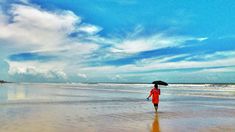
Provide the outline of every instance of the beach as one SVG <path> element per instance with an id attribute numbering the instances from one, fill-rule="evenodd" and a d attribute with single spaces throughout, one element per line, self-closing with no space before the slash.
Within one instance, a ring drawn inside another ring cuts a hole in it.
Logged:
<path id="1" fill-rule="evenodd" d="M 13 83 L 9 84 L 0 84 L 0 131 L 9 132 L 63 132 L 67 131 L 72 132 L 147 132 L 195 132 L 193 131 L 208 132 L 235 131 L 235 85 L 230 85 L 192 84 L 170 84 L 168 87 L 160 86 L 161 92 L 159 108 L 157 113 L 155 113 L 152 103 L 146 99 L 152 87 L 152 84 L 119 84 L 103 83 L 89 84 L 77 83 L 71 84 L 53 83 L 49 84 L 31 83 Z"/>

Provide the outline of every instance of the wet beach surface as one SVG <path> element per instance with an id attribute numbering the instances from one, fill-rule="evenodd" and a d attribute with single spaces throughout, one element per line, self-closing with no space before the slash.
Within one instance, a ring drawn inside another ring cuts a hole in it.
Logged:
<path id="1" fill-rule="evenodd" d="M 150 90 L 152 85 L 146 84 L 1 84 L 0 89 L 0 131 L 11 132 L 29 132 L 33 131 L 56 132 L 72 131 L 95 132 L 103 132 L 107 131 L 117 132 L 124 131 L 129 132 L 164 131 L 169 132 L 178 131 L 182 132 L 191 131 L 235 131 L 235 86 L 231 85 L 194 85 L 184 84 L 186 85 L 173 84 L 167 87 L 161 87 L 161 92 L 159 108 L 159 112 L 155 113 L 151 102 L 145 100 Z"/>

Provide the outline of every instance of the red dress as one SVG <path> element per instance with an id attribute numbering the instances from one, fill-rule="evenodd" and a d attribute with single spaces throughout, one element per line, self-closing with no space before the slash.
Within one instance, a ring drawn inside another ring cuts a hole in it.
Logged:
<path id="1" fill-rule="evenodd" d="M 152 96 L 152 103 L 154 104 L 158 104 L 159 102 L 160 89 L 153 88 L 150 92 L 150 96 Z"/>

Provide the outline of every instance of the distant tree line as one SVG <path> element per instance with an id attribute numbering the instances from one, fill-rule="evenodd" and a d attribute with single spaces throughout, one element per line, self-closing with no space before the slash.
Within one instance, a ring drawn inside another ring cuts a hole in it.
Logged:
<path id="1" fill-rule="evenodd" d="M 0 83 L 9 83 L 9 82 L 2 80 L 0 80 Z"/>

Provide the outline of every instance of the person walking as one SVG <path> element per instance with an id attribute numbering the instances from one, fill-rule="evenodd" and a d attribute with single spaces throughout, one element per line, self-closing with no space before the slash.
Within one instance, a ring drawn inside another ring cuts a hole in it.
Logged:
<path id="1" fill-rule="evenodd" d="M 157 83 L 156 85 L 155 83 L 154 88 L 152 88 L 148 97 L 147 98 L 148 101 L 151 96 L 152 98 L 152 102 L 154 106 L 156 113 L 158 109 L 159 99 L 160 93 L 161 95 L 160 88 L 159 90 Z"/>

